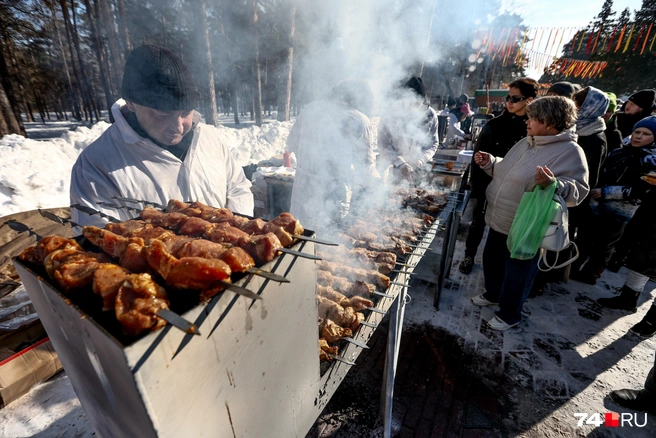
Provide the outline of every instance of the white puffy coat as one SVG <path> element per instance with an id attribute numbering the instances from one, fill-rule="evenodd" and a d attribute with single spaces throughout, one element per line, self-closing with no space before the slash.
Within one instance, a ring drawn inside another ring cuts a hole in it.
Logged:
<path id="1" fill-rule="evenodd" d="M 135 215 L 126 211 L 101 206 L 97 202 L 119 203 L 113 196 L 125 197 L 156 202 L 165 205 L 171 198 L 186 201 L 199 201 L 215 207 L 225 207 L 235 212 L 252 216 L 254 204 L 251 186 L 242 169 L 231 155 L 227 145 L 221 143 L 215 133 L 215 128 L 198 122 L 193 129 L 194 137 L 183 161 L 150 140 L 139 136 L 130 126 L 121 113 L 121 107 L 126 103 L 120 99 L 111 108 L 116 122 L 81 153 L 72 169 L 70 194 L 71 204 L 85 205 L 122 220 L 130 219 Z M 71 219 L 79 224 L 103 226 L 107 221 L 96 215 L 90 216 L 71 208 Z"/>

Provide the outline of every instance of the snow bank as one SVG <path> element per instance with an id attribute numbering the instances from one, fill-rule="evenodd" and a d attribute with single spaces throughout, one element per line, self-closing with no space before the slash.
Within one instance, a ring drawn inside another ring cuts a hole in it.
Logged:
<path id="1" fill-rule="evenodd" d="M 18 212 L 40 208 L 61 207 L 69 204 L 70 173 L 79 153 L 106 130 L 110 125 L 104 122 L 100 122 L 90 128 L 82 127 L 67 132 L 58 138 L 45 141 L 32 140 L 19 135 L 6 135 L 0 141 L 0 217 Z"/>
<path id="2" fill-rule="evenodd" d="M 286 141 L 290 131 L 292 124 L 291 122 L 283 122 L 274 121 L 264 124 L 260 127 L 254 126 L 242 129 L 235 129 L 222 126 L 217 127 L 220 138 L 228 145 L 235 158 L 241 166 L 244 166 L 264 160 L 283 153 L 286 147 Z"/>
<path id="3" fill-rule="evenodd" d="M 99 122 L 90 128 L 82 127 L 67 132 L 58 138 L 37 141 L 17 135 L 9 135 L 0 139 L 0 217 L 18 212 L 42 208 L 69 206 L 70 172 L 80 152 L 102 134 L 110 125 L 105 122 Z M 242 167 L 266 159 L 283 152 L 292 123 L 272 121 L 260 127 L 255 126 L 239 129 L 217 126 L 216 131 L 220 138 L 230 149 Z M 52 124 L 53 129 L 62 127 Z M 38 130 L 43 131 L 43 125 Z"/>

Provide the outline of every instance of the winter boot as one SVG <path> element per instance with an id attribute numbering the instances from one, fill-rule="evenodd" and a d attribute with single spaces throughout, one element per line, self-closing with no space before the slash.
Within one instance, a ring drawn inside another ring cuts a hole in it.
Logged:
<path id="1" fill-rule="evenodd" d="M 621 389 L 613 391 L 609 394 L 609 398 L 617 405 L 628 409 L 656 414 L 656 400 L 653 395 L 646 390 Z"/>
<path id="2" fill-rule="evenodd" d="M 653 336 L 656 332 L 656 304 L 652 305 L 647 313 L 640 322 L 633 326 L 630 330 L 633 333 L 645 338 Z"/>
<path id="3" fill-rule="evenodd" d="M 638 298 L 641 292 L 637 292 L 624 285 L 620 290 L 620 295 L 610 298 L 601 298 L 597 300 L 597 303 L 604 307 L 612 309 L 626 310 L 634 314 L 637 310 L 637 304 Z"/>
<path id="4" fill-rule="evenodd" d="M 471 273 L 474 265 L 474 261 L 473 257 L 467 256 L 460 263 L 458 268 L 460 272 L 464 274 L 468 274 Z"/>
<path id="5" fill-rule="evenodd" d="M 600 278 L 605 269 L 604 268 L 598 269 L 594 269 L 590 268 L 586 265 L 581 271 L 570 272 L 570 278 L 576 281 L 587 284 L 592 285 L 596 285 L 596 281 Z"/>

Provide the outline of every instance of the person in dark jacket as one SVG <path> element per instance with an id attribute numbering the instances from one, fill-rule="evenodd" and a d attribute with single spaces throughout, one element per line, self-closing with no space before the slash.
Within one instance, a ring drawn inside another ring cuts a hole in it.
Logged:
<path id="1" fill-rule="evenodd" d="M 617 126 L 623 138 L 630 136 L 633 130 L 635 124 L 644 118 L 650 116 L 652 112 L 656 107 L 654 101 L 656 97 L 656 92 L 652 89 L 644 89 L 632 94 L 628 99 L 624 106 L 623 110 L 616 115 L 617 122 Z"/>
<path id="2" fill-rule="evenodd" d="M 483 127 L 475 145 L 474 152 L 483 151 L 497 157 L 503 157 L 516 143 L 527 135 L 527 129 L 526 122 L 529 118 L 526 114 L 526 106 L 537 96 L 539 85 L 535 80 L 528 78 L 520 78 L 509 84 L 509 91 L 506 97 L 506 110 L 499 116 L 487 122 Z M 465 256 L 459 266 L 459 271 L 468 275 L 472 270 L 476 254 L 484 233 L 485 227 L 486 190 L 492 178 L 485 173 L 479 166 L 472 162 L 471 171 L 471 198 L 474 202 L 473 217 L 467 236 Z"/>
<path id="3" fill-rule="evenodd" d="M 625 310 L 636 312 L 638 299 L 650 277 L 656 277 L 656 219 L 656 189 L 652 188 L 644 195 L 640 205 L 626 227 L 618 246 L 622 248 L 621 252 L 625 252 L 624 264 L 629 271 L 625 284 L 619 291 L 620 295 L 610 298 L 599 298 L 598 303 L 607 308 Z M 656 301 L 641 321 L 630 329 L 639 336 L 649 337 L 656 333 Z"/>
<path id="4" fill-rule="evenodd" d="M 622 146 L 622 135 L 617 126 L 617 120 L 615 112 L 617 108 L 617 98 L 615 94 L 611 92 L 606 92 L 606 94 L 610 100 L 607 110 L 603 117 L 606 123 L 606 129 L 604 133 L 606 137 L 607 145 L 607 154 Z"/>
<path id="5" fill-rule="evenodd" d="M 649 278 L 656 275 L 656 222 L 653 217 L 656 213 L 656 189 L 652 189 L 645 198 L 628 225 L 622 240 L 630 241 L 632 248 L 629 253 L 626 266 L 629 270 L 629 274 L 619 296 L 611 298 L 599 299 L 598 302 L 604 307 L 634 311 L 638 298 Z M 642 390 L 626 389 L 612 391 L 609 398 L 619 406 L 629 409 L 648 412 L 656 415 L 656 362 L 649 373 Z M 642 320 L 632 327 L 629 331 L 642 337 L 652 337 L 656 332 L 656 301 L 650 308 Z"/>
<path id="6" fill-rule="evenodd" d="M 626 224 L 637 210 L 640 200 L 652 186 L 640 178 L 656 168 L 656 145 L 655 141 L 656 127 L 656 116 L 649 116 L 636 124 L 631 139 L 631 144 L 614 151 L 609 155 L 602 169 L 597 187 L 590 194 L 590 205 L 593 216 L 590 226 L 581 229 L 581 239 L 593 242 L 590 248 L 580 248 L 580 257 L 572 267 L 571 279 L 594 285 L 604 270 L 613 252 L 614 245 L 621 237 Z M 583 270 L 578 270 L 584 262 Z"/>

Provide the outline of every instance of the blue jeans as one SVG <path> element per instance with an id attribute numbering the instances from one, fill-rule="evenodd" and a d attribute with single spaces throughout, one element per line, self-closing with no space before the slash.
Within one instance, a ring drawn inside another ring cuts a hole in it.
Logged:
<path id="1" fill-rule="evenodd" d="M 483 258 L 483 265 L 486 291 L 483 296 L 489 301 L 499 303 L 498 317 L 508 324 L 514 324 L 521 321 L 521 312 L 524 304 L 529 294 L 535 277 L 538 271 L 537 263 L 539 252 L 532 260 L 519 260 L 511 258 L 506 242 L 508 236 L 490 228 L 484 249 Z"/>

